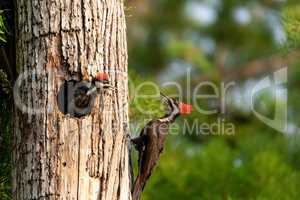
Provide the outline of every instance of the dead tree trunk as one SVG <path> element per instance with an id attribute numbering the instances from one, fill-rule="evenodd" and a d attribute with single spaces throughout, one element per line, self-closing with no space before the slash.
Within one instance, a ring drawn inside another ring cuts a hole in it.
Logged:
<path id="1" fill-rule="evenodd" d="M 15 100 L 13 162 L 13 200 L 57 199 L 72 200 L 131 200 L 128 146 L 128 117 L 127 58 L 126 29 L 123 0 L 17 0 L 16 30 L 17 46 L 17 64 L 20 74 L 14 89 Z M 58 109 L 57 96 L 60 87 L 66 80 L 73 79 L 80 80 L 95 76 L 100 71 L 109 73 L 111 83 L 117 90 L 102 91 L 96 98 L 90 114 L 80 118 L 65 115 Z"/>

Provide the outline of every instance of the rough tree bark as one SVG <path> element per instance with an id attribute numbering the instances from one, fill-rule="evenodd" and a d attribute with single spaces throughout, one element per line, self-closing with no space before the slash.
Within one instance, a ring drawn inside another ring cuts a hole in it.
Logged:
<path id="1" fill-rule="evenodd" d="M 21 74 L 16 84 L 14 93 L 16 101 L 14 120 L 13 172 L 13 200 L 57 199 L 98 200 L 131 200 L 130 183 L 131 179 L 129 167 L 128 144 L 128 109 L 126 29 L 123 0 L 17 0 L 16 30 L 17 46 L 17 65 Z M 78 119 L 62 114 L 57 108 L 57 95 L 59 88 L 64 81 L 70 79 L 85 79 L 90 76 L 94 76 L 100 71 L 109 72 L 111 84 L 116 87 L 117 91 L 104 91 L 97 97 L 91 114 Z"/>

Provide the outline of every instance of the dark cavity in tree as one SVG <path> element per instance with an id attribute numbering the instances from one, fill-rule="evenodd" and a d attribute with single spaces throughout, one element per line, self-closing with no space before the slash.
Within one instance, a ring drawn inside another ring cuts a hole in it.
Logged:
<path id="1" fill-rule="evenodd" d="M 94 103 L 96 95 L 97 94 L 93 93 L 87 96 L 87 92 L 93 87 L 91 83 L 92 82 L 73 80 L 68 80 L 63 83 L 60 87 L 57 98 L 58 107 L 61 112 L 66 115 L 73 117 L 79 118 L 90 114 L 92 110 Z"/>

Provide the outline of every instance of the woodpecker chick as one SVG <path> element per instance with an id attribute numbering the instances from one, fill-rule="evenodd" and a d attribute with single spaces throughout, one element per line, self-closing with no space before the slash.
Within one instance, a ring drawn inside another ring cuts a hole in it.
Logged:
<path id="1" fill-rule="evenodd" d="M 90 114 L 92 110 L 96 94 L 100 92 L 103 89 L 115 88 L 109 84 L 109 77 L 107 73 L 99 72 L 91 81 L 83 80 L 75 80 L 77 79 L 65 80 L 61 85 L 58 92 L 57 99 L 57 104 L 60 111 L 64 114 L 70 116 L 79 118 L 80 117 Z"/>
<path id="2" fill-rule="evenodd" d="M 111 87 L 113 87 L 109 85 L 109 77 L 107 73 L 105 73 L 99 72 L 96 76 L 96 77 L 92 79 L 92 82 L 80 82 L 76 83 L 74 93 L 74 99 L 75 107 L 74 109 L 78 112 L 76 113 L 80 113 L 82 109 L 84 109 L 90 106 L 93 96 L 102 89 L 106 89 Z"/>
<path id="3" fill-rule="evenodd" d="M 91 90 L 88 86 L 84 85 L 82 85 L 77 88 L 76 89 L 74 93 L 74 99 L 76 107 L 81 108 L 85 108 L 90 104 L 91 98 L 91 97 L 93 94 L 94 93 L 90 92 Z"/>
<path id="4" fill-rule="evenodd" d="M 100 89 L 105 88 L 103 89 L 109 88 L 110 84 L 109 86 L 109 78 L 107 73 L 104 73 L 101 72 L 97 73 L 96 77 L 92 79 L 92 81 L 91 85 L 87 91 L 86 90 L 86 95 L 89 96 L 90 96 L 97 92 L 97 89 Z"/>
<path id="5" fill-rule="evenodd" d="M 132 139 L 133 145 L 134 143 L 139 154 L 138 158 L 139 166 L 138 175 L 135 181 L 132 193 L 133 200 L 139 200 L 142 192 L 145 186 L 146 182 L 150 177 L 156 165 L 163 150 L 164 146 L 165 139 L 169 129 L 169 126 L 175 121 L 177 117 L 183 114 L 190 114 L 192 111 L 192 106 L 188 104 L 183 103 L 174 98 L 170 98 L 162 94 L 161 94 L 165 103 L 166 103 L 168 107 L 168 112 L 163 117 L 151 121 L 145 126 L 141 132 L 139 137 Z"/>
<path id="6" fill-rule="evenodd" d="M 95 86 L 98 90 L 103 89 L 115 89 L 115 87 L 111 85 L 110 86 L 109 77 L 107 73 L 98 73 L 96 76 L 96 77 L 93 82 Z"/>

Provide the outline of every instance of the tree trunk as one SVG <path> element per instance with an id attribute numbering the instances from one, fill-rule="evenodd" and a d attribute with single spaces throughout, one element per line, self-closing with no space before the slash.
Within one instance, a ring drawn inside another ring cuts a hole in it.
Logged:
<path id="1" fill-rule="evenodd" d="M 20 74 L 14 89 L 15 100 L 13 162 L 13 200 L 57 199 L 76 200 L 131 200 L 130 184 L 131 180 L 128 150 L 128 106 L 126 29 L 123 0 L 17 0 L 16 30 L 17 46 L 17 64 Z M 57 96 L 60 87 L 65 80 L 74 79 L 80 80 L 94 77 L 97 72 L 108 72 L 111 83 L 117 90 L 103 90 L 97 96 L 91 113 L 81 118 L 75 118 L 64 114 L 58 109 Z"/>

